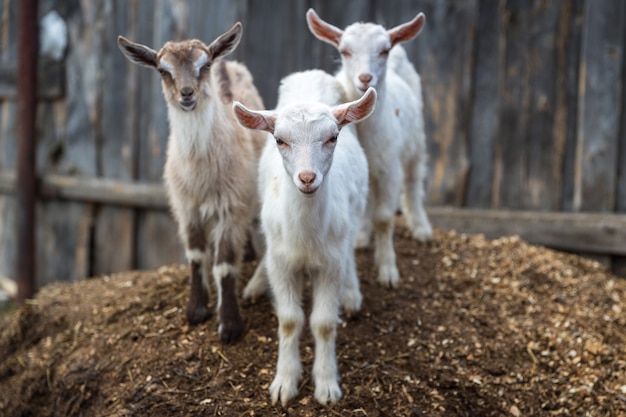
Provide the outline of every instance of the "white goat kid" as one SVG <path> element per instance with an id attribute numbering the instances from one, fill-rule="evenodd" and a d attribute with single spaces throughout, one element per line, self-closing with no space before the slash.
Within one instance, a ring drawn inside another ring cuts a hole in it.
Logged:
<path id="1" fill-rule="evenodd" d="M 424 25 L 425 17 L 421 12 L 411 21 L 388 30 L 374 23 L 355 23 L 342 30 L 320 19 L 313 9 L 309 9 L 306 16 L 309 28 L 316 37 L 335 46 L 342 55 L 342 67 L 336 75 L 346 90 L 349 100 L 356 100 L 370 87 L 374 87 L 378 95 L 376 108 L 372 116 L 357 125 L 358 138 L 366 153 L 369 165 L 370 190 L 367 211 L 359 237 L 359 246 L 367 246 L 373 225 L 375 244 L 375 259 L 378 269 L 378 281 L 383 285 L 397 287 L 399 280 L 393 245 L 394 217 L 399 200 L 414 238 L 421 241 L 429 240 L 432 236 L 432 229 L 423 206 L 425 179 L 427 168 L 427 153 L 422 110 L 423 106 L 420 79 L 399 43 L 407 41 L 418 35 Z"/>
<path id="2" fill-rule="evenodd" d="M 343 89 L 334 77 L 320 70 L 313 70 L 289 75 L 281 83 L 277 111 L 252 111 L 237 103 L 233 107 L 241 124 L 252 129 L 261 129 L 270 133 L 260 161 L 259 176 L 262 203 L 261 222 L 266 238 L 267 249 L 264 259 L 251 282 L 267 273 L 279 322 L 279 353 L 275 378 L 270 387 L 272 403 L 279 401 L 284 405 L 296 395 L 302 370 L 299 352 L 299 339 L 306 319 L 301 305 L 305 275 L 311 278 L 313 295 L 310 325 L 315 341 L 315 356 L 313 371 L 316 399 L 322 403 L 334 403 L 341 397 L 335 350 L 336 331 L 340 303 L 349 314 L 360 309 L 362 298 L 359 287 L 354 256 L 354 244 L 366 203 L 368 187 L 367 160 L 350 123 L 361 120 L 370 114 L 375 105 L 376 93 L 372 88 L 358 101 L 343 104 Z"/>
<path id="3" fill-rule="evenodd" d="M 245 326 L 240 314 L 236 294 L 236 284 L 247 238 L 254 236 L 253 221 L 258 214 L 259 206 L 256 184 L 258 160 L 264 141 L 264 135 L 241 127 L 236 121 L 232 109 L 233 99 L 263 109 L 263 103 L 253 83 L 251 75 L 242 64 L 218 59 L 233 51 L 241 39 L 242 25 L 238 22 L 208 46 L 198 40 L 166 43 L 158 52 L 146 46 L 132 42 L 120 36 L 117 44 L 130 62 L 157 69 L 162 77 L 162 88 L 167 103 L 170 129 L 164 175 L 166 190 L 191 269 L 191 288 L 186 313 L 189 323 L 195 324 L 205 321 L 211 313 L 207 305 L 209 297 L 209 274 L 211 269 L 217 289 L 218 332 L 223 342 L 232 342 L 242 334 Z"/>

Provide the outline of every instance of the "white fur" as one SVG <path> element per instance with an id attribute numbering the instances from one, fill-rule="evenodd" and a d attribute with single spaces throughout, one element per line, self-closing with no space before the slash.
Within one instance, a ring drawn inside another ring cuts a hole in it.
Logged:
<path id="1" fill-rule="evenodd" d="M 305 320 L 302 304 L 303 279 L 308 275 L 312 281 L 313 301 L 310 323 L 316 346 L 313 373 L 316 399 L 322 403 L 335 403 L 341 396 L 335 350 L 335 341 L 340 303 L 348 313 L 360 310 L 361 298 L 354 257 L 354 245 L 359 226 L 359 220 L 364 212 L 368 190 L 367 161 L 352 125 L 346 125 L 340 131 L 333 110 L 344 100 L 342 88 L 334 77 L 322 71 L 314 70 L 293 74 L 282 80 L 276 112 L 262 112 L 270 119 L 275 118 L 274 134 L 269 134 L 259 165 L 259 185 L 262 202 L 261 220 L 267 243 L 266 255 L 246 289 L 247 296 L 258 295 L 257 291 L 266 289 L 268 276 L 279 322 L 279 354 L 275 378 L 270 387 L 272 402 L 286 403 L 296 395 L 302 371 L 299 353 L 299 339 Z M 304 172 L 315 172 L 316 180 L 304 186 L 299 176 Z M 326 141 L 339 132 L 336 145 Z M 315 192 L 309 196 L 302 192 L 314 188 Z M 285 146 L 277 144 L 277 138 L 285 142 Z"/>
<path id="2" fill-rule="evenodd" d="M 367 211 L 359 236 L 358 246 L 368 245 L 373 226 L 375 242 L 375 260 L 378 267 L 378 280 L 381 284 L 394 287 L 398 285 L 399 278 L 393 245 L 394 216 L 401 200 L 402 208 L 414 238 L 424 242 L 432 237 L 432 230 L 423 206 L 424 184 L 427 168 L 427 153 L 422 110 L 423 106 L 420 79 L 401 46 L 394 44 L 397 40 L 391 36 L 400 26 L 386 31 L 382 26 L 370 23 L 355 23 L 343 30 L 323 22 L 311 8 L 307 13 L 307 21 L 312 32 L 320 39 L 335 45 L 342 55 L 342 66 L 336 76 L 345 89 L 349 100 L 359 99 L 367 87 L 374 87 L 378 95 L 376 108 L 372 116 L 357 124 L 358 138 L 367 155 L 370 172 L 370 190 Z M 421 13 L 414 20 L 423 19 Z"/>

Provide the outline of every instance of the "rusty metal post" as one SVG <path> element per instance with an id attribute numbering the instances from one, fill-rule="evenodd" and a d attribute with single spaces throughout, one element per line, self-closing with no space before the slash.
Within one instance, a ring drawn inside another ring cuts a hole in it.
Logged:
<path id="1" fill-rule="evenodd" d="M 18 73 L 17 87 L 18 95 L 18 150 L 17 175 L 15 188 L 16 202 L 16 235 L 17 239 L 16 276 L 18 286 L 17 301 L 18 305 L 22 305 L 27 298 L 32 298 L 35 292 L 36 253 L 35 222 L 36 196 L 37 191 L 36 182 L 36 128 L 38 39 L 39 35 L 38 24 L 38 0 L 20 0 L 19 4 Z"/>

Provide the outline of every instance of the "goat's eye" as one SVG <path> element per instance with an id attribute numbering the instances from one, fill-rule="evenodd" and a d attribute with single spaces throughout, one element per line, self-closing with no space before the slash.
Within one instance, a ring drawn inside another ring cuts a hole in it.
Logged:
<path id="1" fill-rule="evenodd" d="M 275 137 L 276 143 L 278 146 L 283 147 L 287 146 L 287 144 L 281 139 L 277 137 Z"/>
<path id="2" fill-rule="evenodd" d="M 206 64 L 201 67 L 201 71 L 209 71 L 211 67 L 211 63 L 208 63 Z"/>
<path id="3" fill-rule="evenodd" d="M 343 58 L 350 58 L 352 55 L 351 51 L 347 49 L 343 49 L 339 51 Z"/>
<path id="4" fill-rule="evenodd" d="M 380 52 L 380 56 L 383 57 L 388 57 L 390 51 L 389 49 L 385 49 Z"/>
<path id="5" fill-rule="evenodd" d="M 162 69 L 158 69 L 158 70 L 160 74 L 163 78 L 167 78 L 171 76 L 171 74 L 166 70 Z"/>
<path id="6" fill-rule="evenodd" d="M 327 143 L 333 144 L 337 142 L 338 135 L 335 135 L 333 136 L 327 140 Z"/>

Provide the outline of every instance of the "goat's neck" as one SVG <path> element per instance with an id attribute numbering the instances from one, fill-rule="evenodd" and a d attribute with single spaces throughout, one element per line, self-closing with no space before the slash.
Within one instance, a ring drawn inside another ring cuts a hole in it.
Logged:
<path id="1" fill-rule="evenodd" d="M 215 140 L 220 140 L 224 135 L 216 134 L 214 128 L 217 122 L 228 117 L 224 106 L 209 99 L 207 103 L 199 106 L 192 111 L 187 112 L 169 105 L 168 108 L 168 114 L 173 142 L 170 146 L 175 146 L 178 150 L 180 154 L 188 156 L 199 155 L 207 155 L 215 144 Z M 220 125 L 225 125 L 225 123 L 220 123 Z"/>

